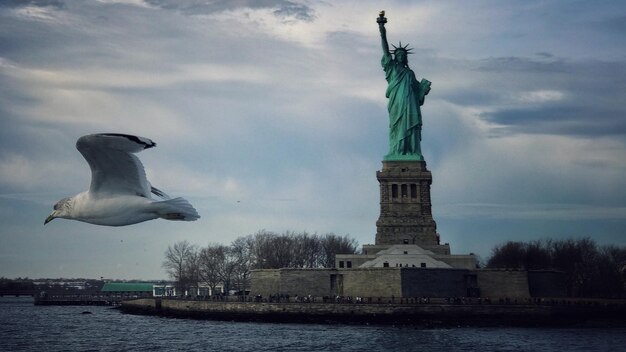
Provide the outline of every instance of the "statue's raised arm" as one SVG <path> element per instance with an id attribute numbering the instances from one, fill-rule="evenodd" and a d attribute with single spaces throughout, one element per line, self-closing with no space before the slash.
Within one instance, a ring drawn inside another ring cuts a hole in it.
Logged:
<path id="1" fill-rule="evenodd" d="M 384 26 L 387 21 L 387 19 L 383 16 L 385 15 L 385 11 L 380 11 L 378 19 L 377 17 L 377 22 L 379 25 L 379 29 L 381 37 L 382 47 L 384 56 L 385 55 L 390 55 L 389 48 L 386 35 L 386 29 Z"/>

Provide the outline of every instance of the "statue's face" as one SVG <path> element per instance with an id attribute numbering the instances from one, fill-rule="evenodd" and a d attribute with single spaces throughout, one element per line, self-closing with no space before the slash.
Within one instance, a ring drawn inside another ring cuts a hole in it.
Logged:
<path id="1" fill-rule="evenodd" d="M 405 51 L 403 50 L 396 50 L 395 53 L 395 57 L 396 61 L 400 62 L 404 64 L 407 64 L 407 55 Z"/>

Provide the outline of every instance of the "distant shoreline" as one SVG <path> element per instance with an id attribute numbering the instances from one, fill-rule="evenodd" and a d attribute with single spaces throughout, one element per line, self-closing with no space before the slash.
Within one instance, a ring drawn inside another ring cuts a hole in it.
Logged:
<path id="1" fill-rule="evenodd" d="M 298 303 L 225 302 L 151 298 L 122 301 L 120 308 L 124 313 L 182 318 L 254 322 L 303 323 L 411 325 L 428 327 L 443 326 L 513 326 L 546 327 L 554 326 L 603 327 L 626 326 L 626 301 L 620 300 L 613 304 L 581 305 L 480 304 L 368 304 Z"/>

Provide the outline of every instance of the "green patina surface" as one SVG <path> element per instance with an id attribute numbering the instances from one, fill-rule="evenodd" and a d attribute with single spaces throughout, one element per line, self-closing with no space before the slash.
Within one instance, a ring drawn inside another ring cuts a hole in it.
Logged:
<path id="1" fill-rule="evenodd" d="M 425 79 L 418 81 L 413 71 L 409 68 L 407 57 L 411 49 L 401 45 L 391 52 L 387 41 L 385 25 L 387 21 L 382 11 L 377 20 L 381 36 L 383 53 L 381 63 L 386 75 L 388 86 L 385 94 L 388 99 L 389 125 L 389 151 L 383 160 L 424 160 L 420 147 L 421 137 L 422 117 L 420 107 L 424 102 L 425 97 L 430 91 L 431 82 Z"/>
<path id="2" fill-rule="evenodd" d="M 105 283 L 100 292 L 153 292 L 153 283 L 139 283 L 129 282 L 123 283 L 113 282 Z"/>

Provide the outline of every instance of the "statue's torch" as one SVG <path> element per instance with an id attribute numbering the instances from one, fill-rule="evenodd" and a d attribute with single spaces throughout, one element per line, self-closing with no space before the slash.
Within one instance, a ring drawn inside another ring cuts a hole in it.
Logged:
<path id="1" fill-rule="evenodd" d="M 383 11 L 380 11 L 379 16 L 377 19 L 377 23 L 382 24 L 387 23 L 387 19 L 384 17 L 385 13 L 384 9 Z"/>

